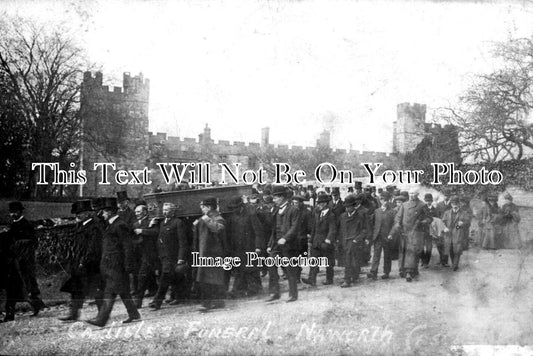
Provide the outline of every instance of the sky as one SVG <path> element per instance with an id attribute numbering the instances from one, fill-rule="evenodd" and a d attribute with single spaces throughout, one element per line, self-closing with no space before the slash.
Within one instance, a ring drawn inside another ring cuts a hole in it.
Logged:
<path id="1" fill-rule="evenodd" d="M 313 147 L 321 131 L 331 130 L 331 145 L 336 148 L 392 152 L 392 124 L 396 117 L 396 104 L 406 102 L 427 104 L 428 110 L 426 121 L 432 122 L 434 109 L 454 104 L 476 74 L 491 71 L 497 64 L 490 52 L 494 42 L 533 35 L 533 3 L 517 1 L 271 1 L 238 0 L 210 1 L 87 1 L 73 0 L 23 1 L 5 0 L 0 3 L 0 11 L 29 18 L 55 26 L 62 25 L 71 29 L 91 61 L 101 66 L 106 84 L 121 86 L 122 72 L 141 73 L 150 80 L 150 130 L 176 136 L 197 138 L 206 123 L 212 128 L 212 139 L 260 143 L 261 127 L 270 127 L 270 143 Z"/>

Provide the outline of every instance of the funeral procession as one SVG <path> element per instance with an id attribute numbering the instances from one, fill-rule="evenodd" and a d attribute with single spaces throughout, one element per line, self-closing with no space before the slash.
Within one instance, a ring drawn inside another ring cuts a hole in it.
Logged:
<path id="1" fill-rule="evenodd" d="M 337 1 L 156 1 L 6 0 L 0 4 L 0 355 L 533 355 L 533 1 Z"/>

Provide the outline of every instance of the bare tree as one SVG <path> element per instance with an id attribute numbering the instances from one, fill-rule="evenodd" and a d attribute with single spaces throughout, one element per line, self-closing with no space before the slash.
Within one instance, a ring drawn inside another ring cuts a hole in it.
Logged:
<path id="1" fill-rule="evenodd" d="M 67 34 L 66 30 L 59 28 L 51 31 L 43 26 L 31 24 L 23 19 L 18 18 L 0 22 L 0 74 L 4 79 L 4 88 L 14 99 L 17 111 L 20 115 L 25 136 L 25 155 L 28 172 L 28 186 L 32 191 L 33 196 L 46 195 L 52 187 L 34 186 L 34 172 L 31 172 L 31 162 L 64 162 L 77 154 L 79 138 L 79 119 L 78 115 L 80 86 L 83 70 L 88 67 L 84 59 L 84 53 Z"/>
<path id="2" fill-rule="evenodd" d="M 477 76 L 466 92 L 461 96 L 459 108 L 444 108 L 440 110 L 440 116 L 460 128 L 461 146 L 463 153 L 476 159 L 488 162 L 506 159 L 521 159 L 527 149 L 533 149 L 533 125 L 530 121 L 533 104 L 533 40 L 522 38 L 495 44 L 494 54 L 501 62 L 501 68 L 491 73 Z"/>

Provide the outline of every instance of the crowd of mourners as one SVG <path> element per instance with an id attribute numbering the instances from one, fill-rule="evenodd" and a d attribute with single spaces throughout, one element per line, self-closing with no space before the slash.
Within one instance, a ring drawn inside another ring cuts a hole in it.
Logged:
<path id="1" fill-rule="evenodd" d="M 519 211 L 509 194 L 496 195 L 485 195 L 474 210 L 469 197 L 456 195 L 450 188 L 436 194 L 420 194 L 418 189 L 402 191 L 393 186 L 378 188 L 357 183 L 341 193 L 340 188 L 269 185 L 255 186 L 250 196 L 234 196 L 227 204 L 228 212 L 220 213 L 217 198 L 207 196 L 200 202 L 201 216 L 176 218 L 176 204 L 165 202 L 158 217 L 150 211 L 145 201 L 128 199 L 126 192 L 118 192 L 116 197 L 80 200 L 73 203 L 71 212 L 77 217 L 74 235 L 75 252 L 69 261 L 69 277 L 61 287 L 62 292 L 71 293 L 69 310 L 59 320 L 76 321 L 86 299 L 94 299 L 98 312 L 88 323 L 102 327 L 108 322 L 117 296 L 121 298 L 128 314 L 127 323 L 141 319 L 139 309 L 147 306 L 154 311 L 166 304 L 175 305 L 199 300 L 202 312 L 225 307 L 224 299 L 260 295 L 263 291 L 263 282 L 267 283 L 268 303 L 281 298 L 280 280 L 287 280 L 289 293 L 286 303 L 298 300 L 298 284 L 303 283 L 316 287 L 319 268 L 315 266 L 305 270 L 298 266 L 248 266 L 244 264 L 228 270 L 221 267 L 193 266 L 192 253 L 202 257 L 239 257 L 243 262 L 250 251 L 268 257 L 325 257 L 328 263 L 322 285 L 334 285 L 335 265 L 342 268 L 343 277 L 339 287 L 348 288 L 357 284 L 363 267 L 370 266 L 366 278 L 377 281 L 380 266 L 383 280 L 391 278 L 392 262 L 397 260 L 399 276 L 408 282 L 417 281 L 421 269 L 430 267 L 434 245 L 438 252 L 438 261 L 431 264 L 459 271 L 461 253 L 473 243 L 484 249 L 519 248 Z M 33 225 L 24 216 L 24 205 L 15 200 L 8 205 L 12 222 L 8 231 L 0 235 L 0 289 L 4 289 L 6 297 L 4 322 L 14 321 L 16 302 L 29 302 L 36 317 L 44 307 L 36 277 L 35 253 L 38 243 Z"/>

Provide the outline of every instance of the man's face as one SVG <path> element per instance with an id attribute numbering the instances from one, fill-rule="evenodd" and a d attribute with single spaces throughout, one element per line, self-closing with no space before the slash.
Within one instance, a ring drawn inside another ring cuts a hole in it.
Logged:
<path id="1" fill-rule="evenodd" d="M 333 194 L 332 196 L 333 200 L 337 201 L 340 197 L 341 196 L 337 194 Z"/>
<path id="2" fill-rule="evenodd" d="M 403 202 L 400 200 L 395 200 L 396 207 L 400 207 L 401 206 Z"/>
<path id="3" fill-rule="evenodd" d="M 455 202 L 451 203 L 451 206 L 454 211 L 457 211 L 459 208 L 459 203 Z"/>
<path id="4" fill-rule="evenodd" d="M 409 200 L 413 201 L 417 200 L 418 196 L 418 192 L 409 192 Z"/>
<path id="5" fill-rule="evenodd" d="M 279 195 L 274 195 L 273 197 L 273 201 L 275 205 L 280 206 L 285 202 L 285 198 L 283 196 Z"/>
<path id="6" fill-rule="evenodd" d="M 103 209 L 102 212 L 102 216 L 105 221 L 108 221 L 114 214 L 112 210 L 107 209 Z"/>
<path id="7" fill-rule="evenodd" d="M 293 200 L 292 202 L 293 206 L 298 207 L 296 208 L 301 208 L 303 206 L 303 202 L 302 202 L 298 200 Z"/>
<path id="8" fill-rule="evenodd" d="M 140 220 L 144 218 L 147 214 L 147 210 L 146 208 L 142 206 L 139 206 L 135 208 L 135 215 L 138 220 Z"/>
<path id="9" fill-rule="evenodd" d="M 200 204 L 200 208 L 203 214 L 206 215 L 207 215 L 207 213 L 212 209 L 208 206 Z"/>
<path id="10" fill-rule="evenodd" d="M 165 218 L 169 218 L 173 217 L 174 213 L 174 209 L 170 206 L 166 205 L 167 206 L 163 206 L 163 210 L 162 211 Z"/>
<path id="11" fill-rule="evenodd" d="M 119 201 L 118 204 L 119 208 L 122 209 L 122 210 L 127 208 L 128 206 L 129 201 L 127 200 L 122 200 L 124 201 Z"/>
<path id="12" fill-rule="evenodd" d="M 87 211 L 83 211 L 85 212 L 81 212 L 77 214 L 76 215 L 76 221 L 80 222 L 86 220 L 89 215 L 89 212 Z"/>
<path id="13" fill-rule="evenodd" d="M 258 199 L 256 198 L 251 198 L 250 199 L 249 198 L 250 204 L 254 205 L 258 205 Z"/>
<path id="14" fill-rule="evenodd" d="M 15 220 L 19 219 L 22 215 L 22 211 L 13 211 L 9 213 L 9 214 L 11 218 L 11 219 Z"/>
<path id="15" fill-rule="evenodd" d="M 388 200 L 383 197 L 380 196 L 379 200 L 380 200 L 381 205 L 384 206 L 388 203 Z"/>
<path id="16" fill-rule="evenodd" d="M 327 205 L 327 202 L 322 202 L 317 204 L 319 209 L 320 211 L 321 209 L 321 211 L 326 209 Z"/>
<path id="17" fill-rule="evenodd" d="M 433 203 L 433 201 L 431 200 L 425 200 L 426 205 L 429 207 L 431 207 Z"/>

